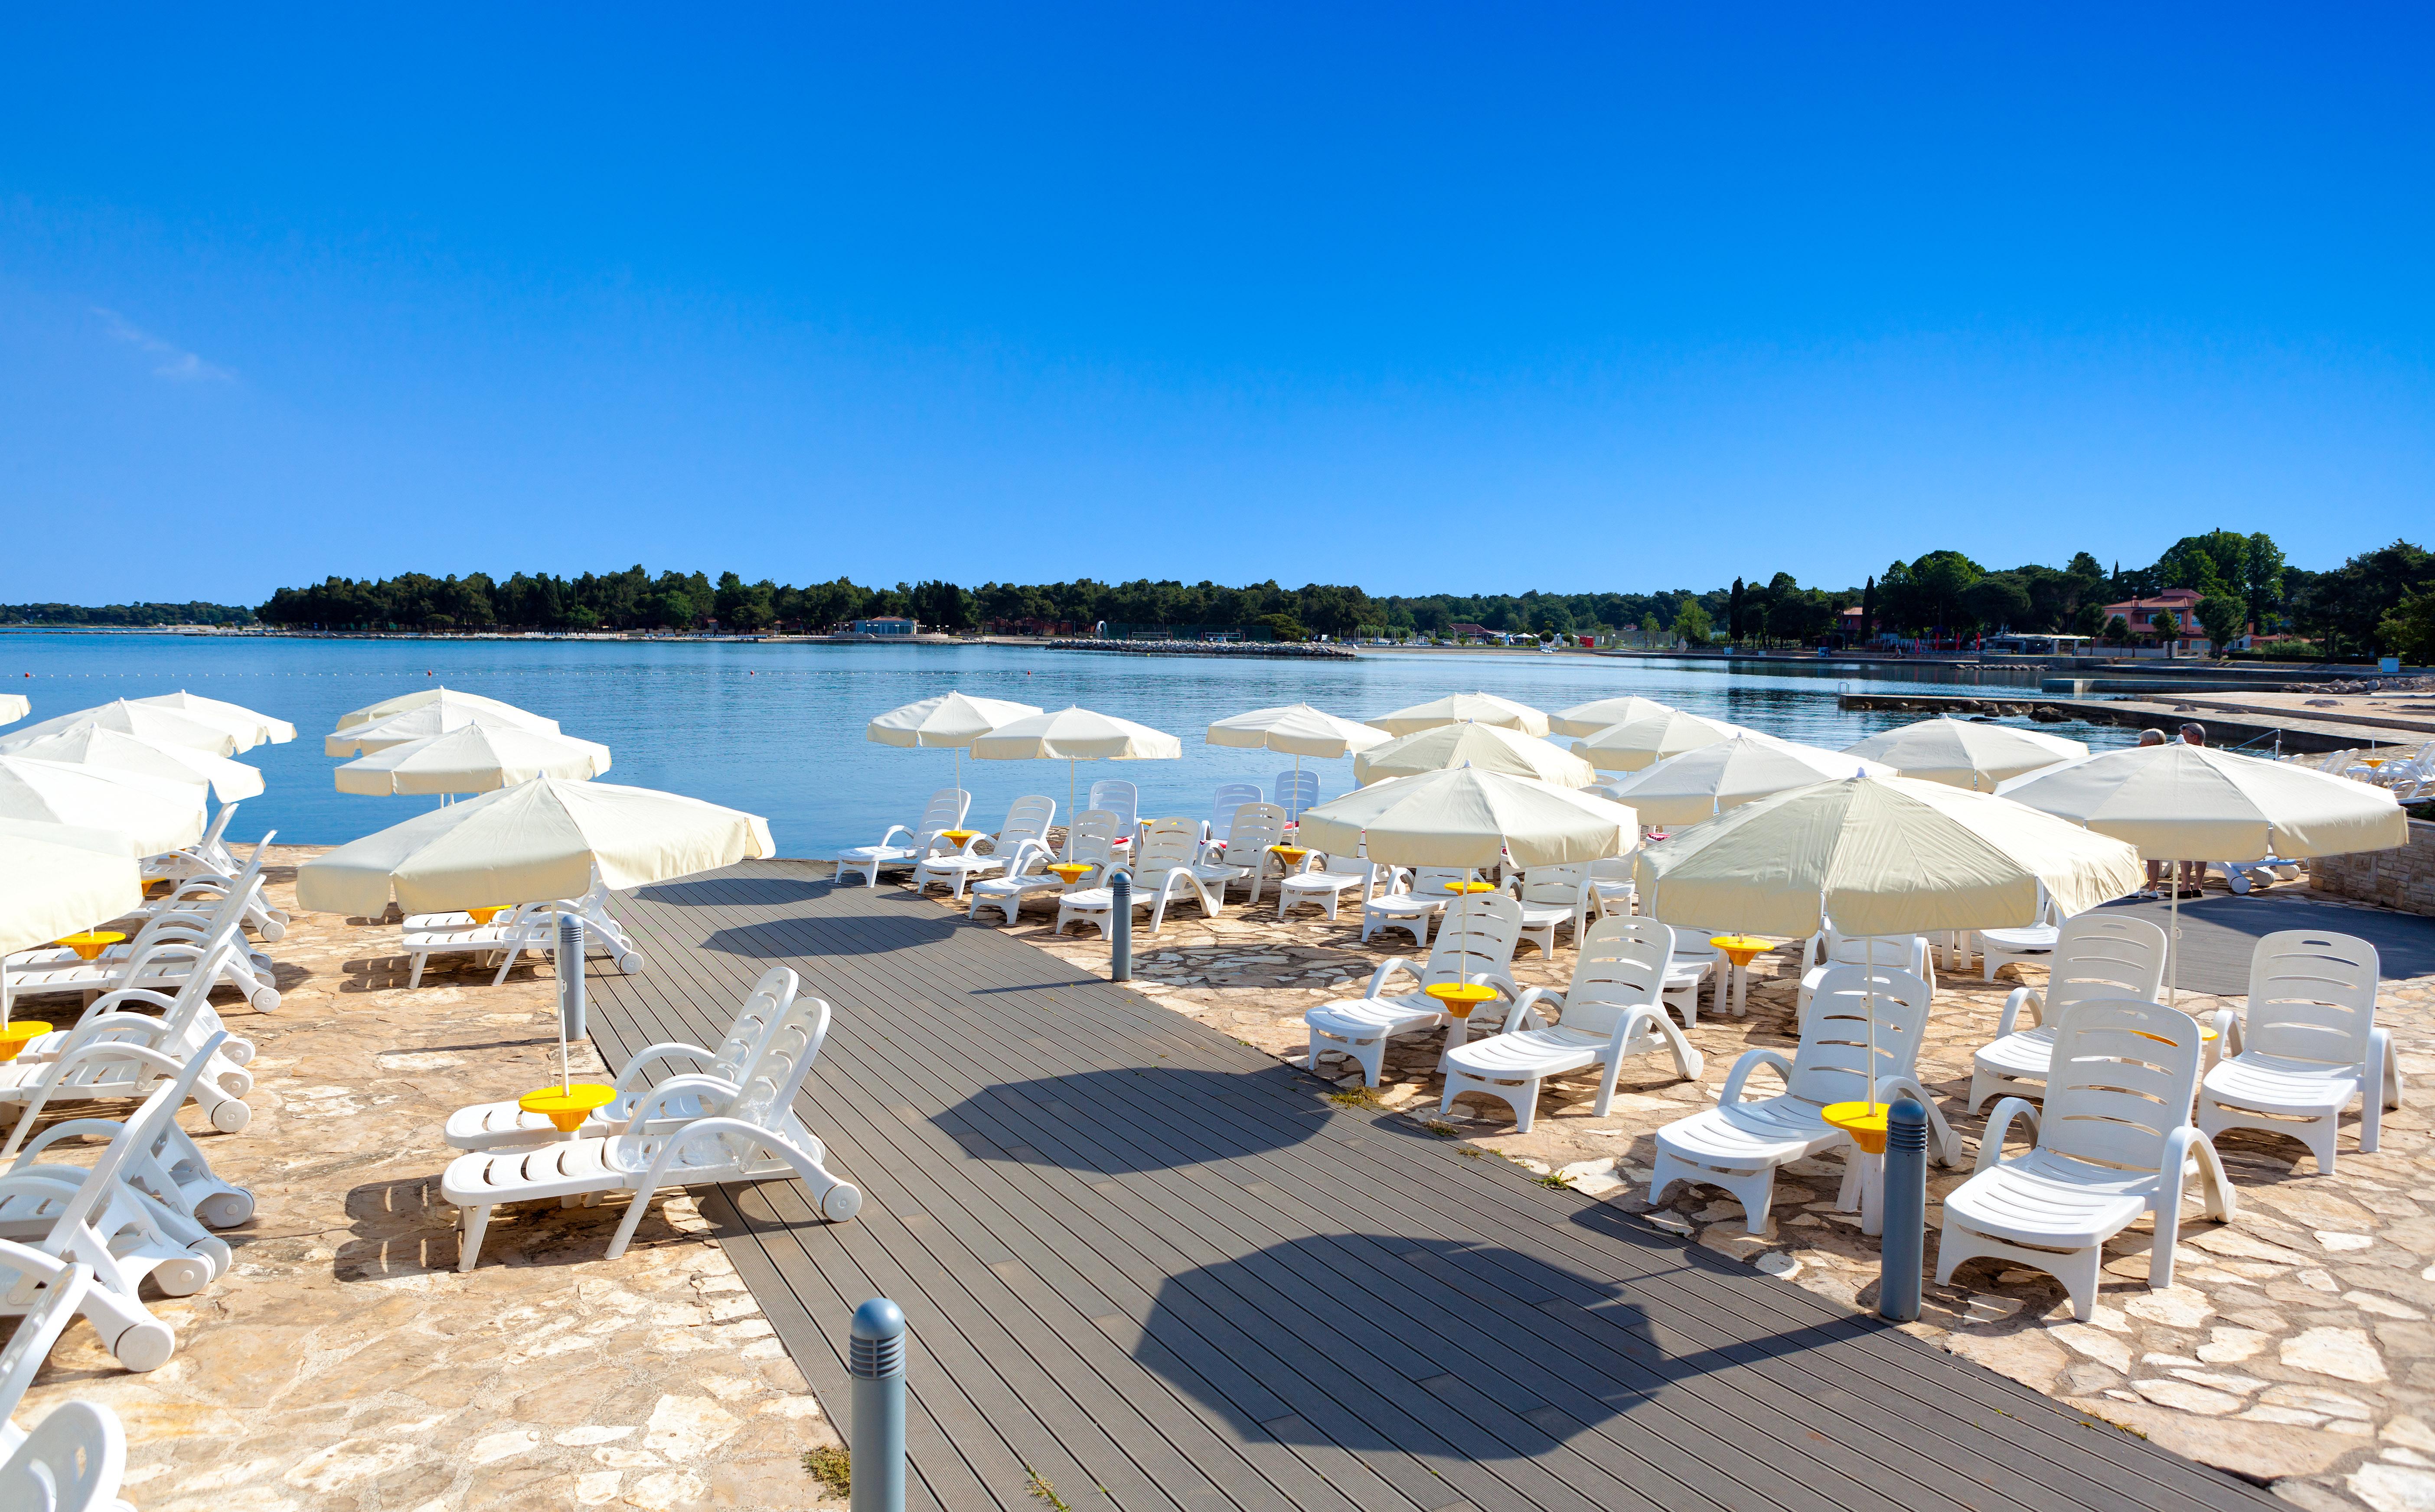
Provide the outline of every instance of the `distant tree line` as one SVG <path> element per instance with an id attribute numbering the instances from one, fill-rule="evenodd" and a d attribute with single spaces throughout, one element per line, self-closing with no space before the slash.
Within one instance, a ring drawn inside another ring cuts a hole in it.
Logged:
<path id="1" fill-rule="evenodd" d="M 2058 567 L 2034 564 L 1991 569 L 1950 548 L 1894 562 L 1856 588 L 1804 587 L 1787 572 L 1736 578 L 1727 587 L 1638 593 L 1373 595 L 1355 585 L 1259 583 L 1237 587 L 1164 580 L 962 586 L 936 579 L 871 588 L 843 577 L 804 585 L 633 568 L 614 574 L 434 576 L 419 574 L 281 589 L 256 613 L 268 625 L 348 629 L 443 629 L 825 631 L 856 619 L 910 615 L 930 627 L 1042 633 L 1084 632 L 1101 621 L 1135 627 L 1262 627 L 1284 640 L 1317 634 L 1458 635 L 1459 627 L 1546 636 L 1634 632 L 1702 644 L 1818 644 L 1843 628 L 1842 611 L 1857 606 L 1867 634 L 1966 636 L 2003 630 L 2127 638 L 2128 624 L 2106 607 L 2178 587 L 2199 592 L 2194 627 L 2220 645 L 2254 626 L 2262 637 L 2310 638 L 2323 655 L 2390 653 L 2435 661 L 2435 555 L 2399 540 L 2323 573 L 2289 566 L 2271 536 L 2219 530 L 2184 538 L 2146 567 L 2109 566 L 2081 551 Z M 164 606 L 183 616 L 212 606 Z"/>
<path id="2" fill-rule="evenodd" d="M 246 627 L 257 623 L 254 610 L 246 607 L 194 602 L 181 604 L 148 603 L 99 606 L 77 606 L 61 604 L 0 605 L 0 624 L 47 626 L 152 627 L 174 625 L 202 625 L 219 627 Z"/>

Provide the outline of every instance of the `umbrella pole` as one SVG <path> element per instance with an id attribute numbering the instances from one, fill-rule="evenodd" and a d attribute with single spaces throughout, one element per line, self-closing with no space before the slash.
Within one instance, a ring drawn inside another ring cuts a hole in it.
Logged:
<path id="1" fill-rule="evenodd" d="M 1076 760 L 1069 758 L 1069 791 L 1068 820 L 1063 859 L 1069 862 L 1073 859 L 1072 846 L 1074 822 L 1078 812 L 1075 806 L 1077 799 Z"/>
<path id="2" fill-rule="evenodd" d="M 2180 885 L 2178 862 L 2170 862 L 2167 866 L 2172 868 L 2170 878 L 2172 892 L 2169 907 L 2170 925 L 2168 950 L 2168 1006 L 2178 1008 L 2178 968 L 2181 946 L 2181 933 L 2178 920 Z"/>

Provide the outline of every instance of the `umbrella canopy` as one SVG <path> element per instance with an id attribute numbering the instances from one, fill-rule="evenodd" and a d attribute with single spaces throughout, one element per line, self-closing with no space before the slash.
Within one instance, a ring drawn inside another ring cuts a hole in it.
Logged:
<path id="1" fill-rule="evenodd" d="M 1670 710 L 1604 728 L 1572 744 L 1572 751 L 1601 770 L 1636 771 L 1681 753 L 1733 737 L 1742 727 Z"/>
<path id="2" fill-rule="evenodd" d="M 0 751 L 88 723 L 158 745 L 172 745 L 203 750 L 217 756 L 233 756 L 239 747 L 235 737 L 223 728 L 200 721 L 180 711 L 121 700 L 58 716 L 10 732 L 0 743 Z"/>
<path id="3" fill-rule="evenodd" d="M 2408 842 L 2408 819 L 2391 791 L 2288 765 L 2175 742 L 2163 746 L 2116 749 L 2061 764 L 2001 784 L 2000 795 L 2130 843 L 2152 858 L 2239 862 L 2276 856 L 2294 859 L 2397 847 Z"/>
<path id="4" fill-rule="evenodd" d="M 899 747 L 969 747 L 977 738 L 1013 721 L 1044 712 L 1036 706 L 1003 700 L 971 697 L 952 690 L 947 694 L 903 706 L 871 720 L 866 730 L 868 740 Z"/>
<path id="5" fill-rule="evenodd" d="M 1981 791 L 1996 791 L 2002 782 L 2090 753 L 2084 743 L 2034 730 L 1939 716 L 1881 732 L 1843 748 L 1846 753 L 1886 764 L 1906 777 Z"/>
<path id="6" fill-rule="evenodd" d="M 299 868 L 298 896 L 302 907 L 317 911 L 378 916 L 393 895 L 407 914 L 578 897 L 590 887 L 595 868 L 610 888 L 633 887 L 775 854 L 767 822 L 760 817 L 676 794 L 588 782 L 542 778 L 424 814 L 335 850 Z"/>
<path id="7" fill-rule="evenodd" d="M 87 722 L 60 732 L 5 747 L 8 753 L 43 760 L 112 768 L 176 782 L 206 782 L 220 802 L 233 802 L 264 793 L 265 785 L 260 769 L 192 747 L 157 745 Z"/>
<path id="8" fill-rule="evenodd" d="M 197 721 L 225 729 L 239 741 L 239 752 L 262 745 L 292 742 L 298 735 L 295 725 L 236 704 L 199 696 L 181 690 L 176 693 L 147 696 L 130 701 L 142 705 L 174 710 Z"/>
<path id="9" fill-rule="evenodd" d="M 119 832 L 0 817 L 0 954 L 30 948 L 125 915 L 140 904 L 142 893 L 135 841 Z"/>
<path id="10" fill-rule="evenodd" d="M 1554 733 L 1583 738 L 1615 725 L 1673 712 L 1670 706 L 1637 696 L 1625 696 L 1592 701 L 1564 709 L 1550 716 L 1550 729 Z"/>
<path id="11" fill-rule="evenodd" d="M 458 706 L 505 716 L 504 723 L 531 722 L 538 718 L 518 707 L 502 701 L 433 684 L 349 713 L 338 719 L 333 729 L 341 732 L 356 726 L 380 722 L 443 698 Z M 555 724 L 543 720 L 554 730 Z"/>
<path id="12" fill-rule="evenodd" d="M 0 694 L 0 724 L 9 723 L 26 716 L 30 711 L 30 701 L 24 695 L 9 694 Z"/>
<path id="13" fill-rule="evenodd" d="M 1398 736 L 1426 729 L 1464 721 L 1517 730 L 1528 735 L 1545 736 L 1549 732 L 1548 717 L 1537 709 L 1481 692 L 1449 696 L 1433 701 L 1402 709 L 1367 721 L 1372 726 Z"/>
<path id="14" fill-rule="evenodd" d="M 1895 775 L 1893 769 L 1875 762 L 1743 730 L 1735 736 L 1673 756 L 1615 782 L 1605 790 L 1638 812 L 1644 824 L 1692 825 L 1770 795 L 1836 778 Z"/>
<path id="15" fill-rule="evenodd" d="M 324 738 L 325 754 L 335 757 L 368 754 L 406 743 L 423 740 L 480 722 L 494 727 L 519 728 L 557 736 L 561 730 L 557 722 L 492 700 L 442 692 L 409 708 L 374 722 L 351 726 Z"/>
<path id="16" fill-rule="evenodd" d="M 102 766 L 49 761 L 14 754 L 0 755 L 0 817 L 120 832 L 129 839 L 134 856 L 147 856 L 173 850 L 198 841 L 203 830 L 205 780 L 198 776 L 182 782 Z"/>
<path id="17" fill-rule="evenodd" d="M 1483 770 L 1533 779 L 1570 788 L 1585 787 L 1597 781 L 1597 774 L 1587 763 L 1544 740 L 1495 726 L 1463 723 L 1435 727 L 1404 736 L 1389 738 L 1386 743 L 1356 758 L 1355 776 L 1359 783 L 1470 766 Z"/>
<path id="18" fill-rule="evenodd" d="M 1394 738 L 1380 729 L 1334 716 L 1304 703 L 1252 711 L 1208 725 L 1205 739 L 1212 746 L 1240 748 L 1262 748 L 1292 756 L 1332 759 L 1373 749 Z"/>
<path id="19" fill-rule="evenodd" d="M 1476 768 L 1463 768 L 1381 782 L 1304 813 L 1298 844 L 1346 856 L 1364 853 L 1372 860 L 1400 866 L 1488 868 L 1508 859 L 1523 868 L 1592 861 L 1628 853 L 1637 842 L 1638 820 L 1631 808 L 1572 789 Z"/>
<path id="20" fill-rule="evenodd" d="M 1180 759 L 1182 742 L 1175 736 L 1132 722 L 1071 706 L 1065 711 L 1034 714 L 1014 721 L 973 742 L 976 758 L 996 760 L 1052 759 L 1098 760 Z"/>
<path id="21" fill-rule="evenodd" d="M 611 768 L 610 748 L 597 743 L 511 727 L 491 727 L 478 721 L 450 732 L 385 748 L 335 769 L 337 791 L 376 796 L 398 794 L 448 794 L 487 792 L 544 776 L 585 781 Z"/>
<path id="22" fill-rule="evenodd" d="M 1846 935 L 1905 935 L 1935 930 L 2017 927 L 2036 922 L 2042 906 L 2041 886 L 2064 914 L 2076 914 L 2138 889 L 2145 872 L 2134 848 L 1998 797 L 1908 779 L 1855 777 L 1805 786 L 1758 799 L 1642 850 L 1634 870 L 1646 909 L 1664 921 L 1791 936 L 1813 934 L 1828 921 Z"/>

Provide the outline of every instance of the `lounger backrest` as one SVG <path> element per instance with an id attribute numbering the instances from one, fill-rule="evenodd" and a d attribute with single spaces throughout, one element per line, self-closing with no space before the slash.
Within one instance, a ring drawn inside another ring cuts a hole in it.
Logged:
<path id="1" fill-rule="evenodd" d="M 1043 839 L 1052 826 L 1056 808 L 1053 799 L 1043 796 L 1028 796 L 1018 799 L 1010 805 L 1006 822 L 995 837 L 996 847 L 1002 850 L 1009 850 L 1025 841 Z"/>
<path id="2" fill-rule="evenodd" d="M 1425 983 L 1461 981 L 1480 972 L 1507 972 L 1524 925 L 1521 903 L 1502 893 L 1481 893 L 1448 901 L 1424 973 Z"/>
<path id="3" fill-rule="evenodd" d="M 2356 937 L 2321 931 L 2281 931 L 2263 936 L 2254 949 L 2242 1038 L 2242 1051 L 2335 1066 L 2358 1066 L 2366 1061 L 2380 976 L 2380 958 L 2374 945 Z"/>
<path id="4" fill-rule="evenodd" d="M 938 790 L 931 796 L 916 827 L 914 843 L 916 850 L 926 850 L 932 839 L 942 830 L 961 827 L 970 808 L 970 793 L 958 788 Z"/>
<path id="5" fill-rule="evenodd" d="M 1298 819 L 1301 813 L 1317 805 L 1320 790 L 1320 775 L 1313 771 L 1287 771 L 1277 774 L 1271 788 L 1273 800 L 1287 811 L 1289 816 Z"/>
<path id="6" fill-rule="evenodd" d="M 1267 847 L 1282 843 L 1285 832 L 1286 813 L 1281 807 L 1254 799 L 1239 804 L 1230 817 L 1230 823 L 1221 833 L 1227 840 L 1227 852 L 1230 865 L 1257 865 L 1277 859 L 1266 855 Z"/>
<path id="7" fill-rule="evenodd" d="M 1928 946 L 1924 936 L 1847 936 L 1830 927 L 1826 933 L 1826 965 L 1896 967 L 1924 976 Z"/>
<path id="8" fill-rule="evenodd" d="M 1042 868 L 1055 856 L 1052 849 L 1043 840 L 1026 840 L 1019 843 L 1008 855 L 1004 877 L 1010 879 L 1019 879 L 1040 875 Z"/>
<path id="9" fill-rule="evenodd" d="M 755 1050 L 775 1022 L 791 1006 L 800 989 L 800 979 L 790 968 L 776 967 L 764 973 L 748 995 L 722 1041 L 708 1074 L 732 1082 L 740 1082 Z"/>
<path id="10" fill-rule="evenodd" d="M 215 1055 L 230 1037 L 225 1030 L 216 1033 L 189 1057 L 181 1074 L 156 1087 L 120 1128 L 89 1169 L 83 1181 L 64 1205 L 51 1231 L 55 1235 L 73 1233 L 105 1202 L 128 1162 L 154 1147 Z M 18 1130 L 23 1132 L 39 1106 L 30 1104 Z"/>
<path id="11" fill-rule="evenodd" d="M 1802 1026 L 1802 1039 L 1787 1086 L 1791 1096 L 1816 1104 L 1866 1100 L 1882 1077 L 1914 1073 L 1927 1020 L 1931 989 L 1926 981 L 1905 971 L 1837 966 L 1824 971 Z M 1869 1054 L 1873 1021 L 1876 1058 L 1873 1065 Z"/>
<path id="12" fill-rule="evenodd" d="M 1137 876 L 1148 877 L 1175 868 L 1194 865 L 1200 849 L 1198 822 L 1180 817 L 1166 817 L 1152 821 L 1142 842 L 1133 868 Z"/>
<path id="13" fill-rule="evenodd" d="M 222 804 L 214 816 L 202 837 L 187 850 L 195 855 L 208 858 L 213 850 L 222 845 L 225 833 L 238 807 L 238 802 L 231 801 Z M 257 856 L 261 850 L 258 842 Z"/>
<path id="14" fill-rule="evenodd" d="M 2166 1136 L 2189 1121 L 2203 1057 L 2201 1026 L 2189 1015 L 2147 1000 L 2098 999 L 2074 1002 L 2061 1013 L 2045 1091 L 2038 1143 L 2041 1150 L 2118 1173 L 2158 1171 L 2163 1163 Z"/>
<path id="15" fill-rule="evenodd" d="M 1562 1027 L 1601 1037 L 1610 1036 L 1629 1008 L 1660 1004 L 1672 948 L 1671 932 L 1666 925 L 1615 915 L 1593 922 L 1579 942 L 1575 972 L 1564 995 Z M 1625 927 L 1647 924 L 1654 928 Z"/>
<path id="16" fill-rule="evenodd" d="M 1593 927 L 1590 939 L 1604 938 L 1616 944 L 1655 942 L 1663 945 L 1670 956 L 1682 951 L 1686 940 L 1698 936 L 1702 949 L 1714 950 L 1704 944 L 1704 936 L 1688 930 L 1678 931 L 1649 916 L 1614 915 L 1598 920 Z"/>
<path id="17" fill-rule="evenodd" d="M 1131 833 L 1136 823 L 1138 813 L 1138 791 L 1132 782 L 1118 778 L 1095 781 L 1090 788 L 1088 798 L 1090 808 L 1106 811 L 1115 816 L 1118 821 L 1120 838 Z"/>
<path id="18" fill-rule="evenodd" d="M 43 1289 L 26 1309 L 6 1347 L 0 1349 L 0 1422 L 5 1422 L 14 1412 L 60 1333 L 75 1317 L 80 1300 L 95 1277 L 90 1265 L 67 1262 L 19 1244 L 0 1239 L 0 1295 L 22 1298 L 39 1283 Z"/>
<path id="19" fill-rule="evenodd" d="M 102 1512 L 111 1504 L 125 1505 L 113 1494 L 125 1472 L 126 1449 L 123 1426 L 112 1409 L 92 1401 L 73 1398 L 53 1408 L 0 1463 L 0 1506 L 48 1512 Z"/>
<path id="20" fill-rule="evenodd" d="M 2050 1023 L 2061 1007 L 2074 1002 L 2123 998 L 2155 1001 L 2162 989 L 2166 971 L 2167 942 L 2164 929 L 2152 922 L 2118 910 L 2092 911 L 2069 918 L 2062 925 L 2053 955 L 2043 1017 Z"/>
<path id="21" fill-rule="evenodd" d="M 800 996 L 769 1023 L 738 1081 L 739 1094 L 722 1115 L 775 1130 L 817 1057 L 831 1022 L 831 1007 L 823 999 Z M 727 1136 L 739 1160 L 746 1158 L 745 1140 Z"/>
<path id="22" fill-rule="evenodd" d="M 1264 804 L 1264 795 L 1256 783 L 1221 783 L 1217 790 L 1213 800 L 1210 827 L 1213 838 L 1221 842 L 1230 840 L 1233 825 L 1240 809 L 1247 805 Z"/>
<path id="23" fill-rule="evenodd" d="M 1114 843 L 1131 826 L 1113 811 L 1093 807 L 1076 815 L 1069 828 L 1072 859 L 1078 862 L 1104 865 L 1113 859 Z"/>
<path id="24" fill-rule="evenodd" d="M 1520 900 L 1526 903 L 1572 905 L 1578 902 L 1589 875 L 1589 863 L 1532 867 L 1522 873 L 1519 890 Z"/>

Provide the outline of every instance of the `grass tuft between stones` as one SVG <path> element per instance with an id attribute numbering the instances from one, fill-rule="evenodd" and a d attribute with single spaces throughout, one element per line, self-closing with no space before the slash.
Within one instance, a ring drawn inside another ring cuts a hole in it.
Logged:
<path id="1" fill-rule="evenodd" d="M 823 1446 L 807 1452 L 800 1457 L 804 1471 L 820 1483 L 829 1493 L 841 1499 L 851 1495 L 851 1472 L 850 1451 L 842 1446 Z"/>

